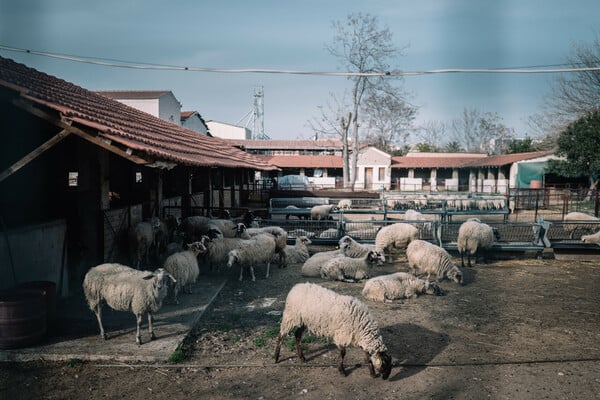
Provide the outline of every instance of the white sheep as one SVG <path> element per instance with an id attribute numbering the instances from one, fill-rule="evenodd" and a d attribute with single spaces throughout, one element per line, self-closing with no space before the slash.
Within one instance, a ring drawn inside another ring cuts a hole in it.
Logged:
<path id="1" fill-rule="evenodd" d="M 463 274 L 452 261 L 450 256 L 446 250 L 429 242 L 421 240 L 413 240 L 407 247 L 406 254 L 408 261 L 409 270 L 414 275 L 427 273 L 427 280 L 429 280 L 431 274 L 436 274 L 439 283 L 446 277 L 450 280 L 460 284 L 463 284 Z"/>
<path id="2" fill-rule="evenodd" d="M 365 256 L 369 251 L 373 251 L 377 252 L 379 257 L 384 261 L 379 263 L 382 264 L 385 262 L 385 257 L 383 252 L 381 249 L 377 249 L 375 245 L 358 243 L 358 242 L 348 235 L 346 235 L 339 240 L 338 243 L 341 253 L 347 257 L 358 258 Z"/>
<path id="3" fill-rule="evenodd" d="M 140 331 L 143 313 L 147 313 L 149 332 L 152 340 L 156 339 L 152 324 L 153 320 L 152 314 L 160 309 L 162 303 L 168 292 L 168 279 L 176 283 L 173 276 L 161 268 L 153 272 L 145 271 L 139 271 L 121 264 L 107 263 L 92 268 L 86 273 L 83 283 L 83 290 L 89 307 L 96 315 L 100 330 L 100 334 L 103 339 L 107 339 L 102 322 L 102 306 L 103 302 L 115 310 L 133 312 L 136 317 L 137 328 L 136 335 L 136 344 L 142 344 Z"/>
<path id="4" fill-rule="evenodd" d="M 594 216 L 585 213 L 579 212 L 570 212 L 564 216 L 563 220 L 564 224 L 563 225 L 563 229 L 569 234 L 569 238 L 573 240 L 576 229 L 579 227 L 579 224 L 569 224 L 565 222 L 570 221 L 580 221 L 584 222 L 593 221 L 600 221 L 600 219 Z"/>
<path id="5" fill-rule="evenodd" d="M 436 283 L 421 279 L 411 274 L 404 272 L 399 272 L 390 274 L 378 276 L 367 280 L 361 294 L 368 300 L 383 302 L 390 302 L 393 300 L 409 298 L 417 298 L 419 294 L 443 295 L 444 293 L 440 287 Z"/>
<path id="6" fill-rule="evenodd" d="M 321 278 L 325 279 L 342 281 L 347 282 L 356 282 L 360 280 L 369 278 L 371 267 L 385 259 L 380 253 L 371 250 L 364 256 L 360 258 L 353 258 L 344 256 L 340 257 L 335 257 L 326 262 L 321 269 Z"/>
<path id="7" fill-rule="evenodd" d="M 211 271 L 216 266 L 219 271 L 222 265 L 226 265 L 228 259 L 228 255 L 231 250 L 237 249 L 245 239 L 235 238 L 227 238 L 218 236 L 216 237 L 210 237 L 204 236 L 201 238 L 207 249 L 204 258 L 205 262 Z"/>
<path id="8" fill-rule="evenodd" d="M 238 248 L 231 250 L 228 254 L 227 268 L 231 268 L 235 264 L 240 265 L 240 273 L 239 280 L 243 281 L 243 270 L 248 267 L 251 271 L 252 281 L 255 281 L 254 267 L 260 264 L 266 264 L 266 278 L 269 278 L 270 264 L 272 259 L 276 251 L 276 241 L 272 234 L 263 233 L 255 236 L 249 240 L 242 240 Z"/>
<path id="9" fill-rule="evenodd" d="M 323 220 L 332 219 L 330 215 L 331 212 L 337 210 L 337 206 L 328 204 L 326 205 L 317 205 L 312 207 L 311 210 L 310 214 L 311 216 L 311 220 Z"/>
<path id="10" fill-rule="evenodd" d="M 581 241 L 585 243 L 595 244 L 599 246 L 600 246 L 600 231 L 597 232 L 591 235 L 585 235 L 581 237 Z"/>
<path id="11" fill-rule="evenodd" d="M 372 318 L 366 305 L 354 297 L 341 295 L 315 284 L 307 283 L 301 283 L 294 286 L 290 291 L 287 296 L 279 333 L 277 337 L 274 357 L 276 364 L 279 360 L 281 341 L 295 327 L 296 352 L 302 363 L 306 361 L 301 348 L 301 341 L 303 333 L 307 330 L 318 336 L 331 337 L 340 351 L 338 370 L 343 376 L 347 376 L 343 363 L 347 345 L 355 345 L 361 348 L 364 352 L 371 376 L 375 377 L 379 375 L 385 380 L 389 377 L 392 367 L 392 360 L 384 343 L 376 321 Z"/>
<path id="12" fill-rule="evenodd" d="M 187 241 L 197 241 L 202 235 L 206 235 L 210 229 L 217 229 L 224 235 L 222 236 L 232 238 L 237 236 L 240 222 L 238 223 L 228 219 L 218 219 L 201 216 L 191 216 L 184 219 L 179 227 L 184 233 Z"/>
<path id="13" fill-rule="evenodd" d="M 321 269 L 324 264 L 331 259 L 335 257 L 339 257 L 343 256 L 339 249 L 337 250 L 319 252 L 314 254 L 309 258 L 305 261 L 301 268 L 301 275 L 307 277 L 321 277 Z"/>
<path id="14" fill-rule="evenodd" d="M 129 230 L 129 239 L 130 251 L 133 263 L 136 269 L 139 269 L 143 258 L 146 264 L 149 264 L 149 255 L 151 246 L 156 243 L 156 236 L 160 228 L 160 221 L 157 217 L 149 221 L 144 221 L 138 223 Z"/>
<path id="15" fill-rule="evenodd" d="M 340 199 L 337 205 L 338 209 L 343 210 L 347 210 L 351 209 L 352 205 L 352 200 L 350 199 Z"/>
<path id="16" fill-rule="evenodd" d="M 468 266 L 472 268 L 471 260 L 471 256 L 475 256 L 475 263 L 477 260 L 477 251 L 484 252 L 491 248 L 493 245 L 495 240 L 499 240 L 500 236 L 497 228 L 494 228 L 482 222 L 476 218 L 471 218 L 461 224 L 458 232 L 457 245 L 457 249 L 461 256 L 461 267 L 465 267 L 464 260 L 464 255 L 466 252 L 468 259 Z"/>
<path id="17" fill-rule="evenodd" d="M 301 236 L 305 236 L 309 238 L 312 238 L 316 236 L 315 232 L 304 230 L 306 229 L 299 228 L 297 229 L 291 230 L 287 232 L 288 236 L 288 238 L 297 238 Z"/>
<path id="18" fill-rule="evenodd" d="M 407 223 L 394 223 L 394 224 L 382 227 L 378 232 L 375 239 L 375 245 L 377 249 L 381 249 L 386 255 L 390 253 L 390 262 L 392 261 L 390 251 L 393 248 L 399 249 L 406 248 L 410 242 L 419 238 L 419 232 L 417 228 Z"/>
<path id="19" fill-rule="evenodd" d="M 172 288 L 172 299 L 175 304 L 179 304 L 178 298 L 178 294 L 182 289 L 191 294 L 191 286 L 197 279 L 199 274 L 198 255 L 206 252 L 207 250 L 202 242 L 194 242 L 187 245 L 187 250 L 175 253 L 166 258 L 163 268 L 173 276 L 177 281 Z"/>
<path id="20" fill-rule="evenodd" d="M 309 251 L 307 245 L 311 244 L 312 242 L 308 237 L 304 236 L 297 237 L 293 246 L 289 246 L 289 245 L 284 248 L 286 262 L 292 264 L 304 263 L 310 256 Z M 279 260 L 279 255 L 276 254 L 273 258 L 271 262 L 275 262 Z"/>
<path id="21" fill-rule="evenodd" d="M 249 237 L 243 236 L 240 237 L 247 238 L 251 238 L 257 235 L 265 233 L 271 234 L 275 238 L 276 242 L 276 253 L 279 254 L 279 263 L 278 267 L 283 268 L 287 267 L 287 263 L 285 251 L 285 248 L 287 244 L 288 234 L 284 229 L 278 226 L 267 226 L 259 228 L 249 228 L 245 230 Z"/>
<path id="22" fill-rule="evenodd" d="M 339 232 L 337 228 L 328 228 L 320 233 L 318 236 L 318 238 L 322 239 L 326 239 L 337 238 L 339 234 Z"/>

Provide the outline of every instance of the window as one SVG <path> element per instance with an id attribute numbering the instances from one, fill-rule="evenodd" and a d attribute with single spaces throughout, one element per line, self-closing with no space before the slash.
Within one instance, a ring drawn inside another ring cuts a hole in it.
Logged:
<path id="1" fill-rule="evenodd" d="M 378 180 L 381 181 L 385 181 L 385 167 L 380 167 L 379 169 L 378 176 Z"/>

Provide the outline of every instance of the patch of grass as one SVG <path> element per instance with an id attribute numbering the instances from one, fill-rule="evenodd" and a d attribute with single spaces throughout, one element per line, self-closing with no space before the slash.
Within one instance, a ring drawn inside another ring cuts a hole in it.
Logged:
<path id="1" fill-rule="evenodd" d="M 255 346 L 260 347 L 264 347 L 264 346 L 266 342 L 264 337 L 258 337 L 260 338 L 256 338 L 254 341 Z"/>
<path id="2" fill-rule="evenodd" d="M 84 361 L 78 358 L 71 358 L 67 360 L 67 366 L 70 367 L 74 367 L 83 365 Z"/>
<path id="3" fill-rule="evenodd" d="M 181 343 L 170 356 L 169 355 L 168 362 L 173 363 L 179 363 L 187 359 L 189 355 L 188 349 L 184 346 Z"/>
<path id="4" fill-rule="evenodd" d="M 232 344 L 236 344 L 240 342 L 241 341 L 241 337 L 236 335 L 230 338 Z"/>
<path id="5" fill-rule="evenodd" d="M 278 336 L 279 332 L 279 326 L 275 326 L 275 327 L 270 328 L 265 331 L 265 335 L 269 338 L 272 339 Z"/>

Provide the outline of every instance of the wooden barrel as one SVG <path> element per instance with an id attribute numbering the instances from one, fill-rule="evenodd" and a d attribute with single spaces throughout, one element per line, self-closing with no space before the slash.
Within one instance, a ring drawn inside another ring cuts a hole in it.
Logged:
<path id="1" fill-rule="evenodd" d="M 47 324 L 49 330 L 51 330 L 55 324 L 56 312 L 57 298 L 56 287 L 56 283 L 49 281 L 28 281 L 30 282 L 25 282 L 18 285 L 16 289 L 24 289 L 37 290 L 41 291 L 46 306 Z"/>
<path id="2" fill-rule="evenodd" d="M 42 291 L 38 290 L 26 289 L 18 289 L 8 290 L 0 292 L 0 348 L 7 349 L 25 347 L 39 342 L 45 335 L 47 327 L 46 305 Z"/>

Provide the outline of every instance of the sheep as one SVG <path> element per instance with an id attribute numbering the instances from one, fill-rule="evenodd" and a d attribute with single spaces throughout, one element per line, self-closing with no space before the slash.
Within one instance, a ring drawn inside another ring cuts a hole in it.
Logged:
<path id="1" fill-rule="evenodd" d="M 376 251 L 380 257 L 383 255 L 383 250 L 377 249 L 375 245 L 362 244 L 357 242 L 350 236 L 346 235 L 339 240 L 338 243 L 341 253 L 345 255 L 346 257 L 357 258 L 363 257 L 365 255 L 370 251 Z M 378 263 L 382 265 L 385 260 L 385 256 L 383 256 L 383 262 Z"/>
<path id="2" fill-rule="evenodd" d="M 229 252 L 237 248 L 245 241 L 250 239 L 231 238 L 227 238 L 220 236 L 214 230 L 210 232 L 211 236 L 204 235 L 201 239 L 207 248 L 204 258 L 205 263 L 211 271 L 216 266 L 218 271 L 220 270 L 221 266 L 226 265 Z"/>
<path id="3" fill-rule="evenodd" d="M 394 223 L 394 224 L 383 227 L 377 233 L 375 240 L 375 244 L 376 248 L 382 250 L 385 254 L 389 254 L 391 248 L 405 248 L 410 242 L 419 238 L 419 232 L 417 228 L 407 223 Z M 390 262 L 392 262 L 391 255 L 390 253 Z"/>
<path id="4" fill-rule="evenodd" d="M 315 232 L 304 230 L 306 229 L 299 228 L 297 229 L 291 230 L 287 232 L 288 236 L 288 238 L 297 238 L 301 236 L 305 236 L 309 238 L 314 238 L 316 234 L 315 233 Z"/>
<path id="5" fill-rule="evenodd" d="M 293 246 L 286 246 L 284 250 L 286 258 L 286 262 L 293 264 L 304 263 L 310 256 L 309 251 L 307 245 L 312 243 L 308 237 L 304 236 L 297 237 Z M 272 260 L 273 263 L 278 259 L 278 255 L 275 255 Z"/>
<path id="6" fill-rule="evenodd" d="M 405 272 L 398 272 L 373 278 L 365 282 L 365 285 L 362 291 L 362 295 L 369 300 L 383 302 L 390 302 L 393 300 L 408 298 L 416 298 L 421 294 L 429 294 L 439 296 L 444 294 L 443 290 L 436 283 L 421 279 Z"/>
<path id="7" fill-rule="evenodd" d="M 599 231 L 594 234 L 590 235 L 585 235 L 581 237 L 581 241 L 585 243 L 595 244 L 599 246 L 600 246 L 600 231 Z"/>
<path id="8" fill-rule="evenodd" d="M 347 210 L 351 209 L 352 205 L 352 200 L 350 199 L 342 199 L 338 201 L 337 207 L 338 209 L 343 210 Z"/>
<path id="9" fill-rule="evenodd" d="M 386 258 L 376 251 L 371 250 L 364 256 L 360 258 L 353 258 L 344 256 L 340 257 L 335 257 L 325 263 L 321 269 L 321 278 L 348 282 L 356 282 L 363 279 L 368 279 L 370 274 L 370 270 L 373 265 L 385 259 Z"/>
<path id="10" fill-rule="evenodd" d="M 272 259 L 276 251 L 276 239 L 270 234 L 265 233 L 254 236 L 251 240 L 242 240 L 238 248 L 231 250 L 228 254 L 227 268 L 231 268 L 235 264 L 240 264 L 240 273 L 239 280 L 243 281 L 243 269 L 247 267 L 251 270 L 252 281 L 256 280 L 254 272 L 254 266 L 259 264 L 266 263 L 266 274 L 265 278 L 269 277 L 271 259 Z"/>
<path id="11" fill-rule="evenodd" d="M 173 276 L 177 280 L 172 289 L 172 299 L 175 304 L 179 304 L 178 298 L 177 296 L 181 289 L 191 293 L 191 286 L 197 279 L 199 274 L 198 255 L 207 251 L 206 248 L 202 242 L 194 242 L 187 245 L 187 250 L 174 253 L 167 258 L 164 263 L 163 268 Z"/>
<path id="12" fill-rule="evenodd" d="M 248 228 L 246 231 L 250 238 L 259 234 L 266 233 L 270 234 L 274 236 L 276 241 L 276 253 L 279 254 L 279 268 L 283 268 L 287 267 L 287 263 L 285 251 L 285 248 L 287 244 L 288 234 L 283 228 L 276 226 L 266 226 L 259 228 Z"/>
<path id="13" fill-rule="evenodd" d="M 447 251 L 440 247 L 426 241 L 420 240 L 414 240 L 407 246 L 406 253 L 409 269 L 413 275 L 427 273 L 427 280 L 429 280 L 431 274 L 436 274 L 439 283 L 446 277 L 451 280 L 462 285 L 463 281 L 463 274 L 452 261 L 450 256 Z"/>
<path id="14" fill-rule="evenodd" d="M 339 232 L 337 228 L 328 228 L 320 233 L 318 237 L 319 238 L 324 239 L 333 238 L 337 238 L 339 234 Z"/>
<path id="15" fill-rule="evenodd" d="M 475 256 L 475 263 L 478 249 L 484 252 L 492 247 L 494 243 L 494 240 L 499 240 L 500 236 L 497 228 L 488 225 L 475 218 L 471 218 L 461 224 L 458 232 L 457 245 L 457 249 L 461 256 L 461 267 L 465 268 L 464 259 L 464 255 L 466 252 L 468 259 L 468 267 L 472 267 L 471 260 L 471 255 Z"/>
<path id="16" fill-rule="evenodd" d="M 343 376 L 347 375 L 343 363 L 347 345 L 358 345 L 363 351 L 372 377 L 381 376 L 384 380 L 389 377 L 392 367 L 392 359 L 382 338 L 376 321 L 372 318 L 366 305 L 354 297 L 339 294 L 315 284 L 307 283 L 295 284 L 287 296 L 279 333 L 277 337 L 274 358 L 276 364 L 279 360 L 282 338 L 295 328 L 296 354 L 301 362 L 306 361 L 300 345 L 303 334 L 307 329 L 316 335 L 320 336 L 331 337 L 341 353 L 337 369 Z"/>
<path id="17" fill-rule="evenodd" d="M 321 277 L 321 269 L 324 264 L 331 259 L 335 257 L 339 257 L 343 256 L 339 249 L 337 250 L 327 251 L 315 253 L 308 259 L 304 263 L 301 268 L 301 275 L 307 277 Z"/>
<path id="18" fill-rule="evenodd" d="M 299 219 L 307 219 L 307 215 L 304 215 L 300 213 L 300 208 L 294 205 L 289 205 L 284 208 L 290 211 L 290 214 L 286 214 L 285 219 L 289 221 L 290 216 L 295 216 Z"/>
<path id="19" fill-rule="evenodd" d="M 569 224 L 565 222 L 570 221 L 582 221 L 586 222 L 593 221 L 600 221 L 600 219 L 594 216 L 585 213 L 579 212 L 570 212 L 564 216 L 563 220 L 564 224 L 563 225 L 563 229 L 569 234 L 569 238 L 572 239 L 574 238 L 575 232 L 580 226 L 575 223 Z M 588 232 L 587 228 L 583 228 Z"/>
<path id="20" fill-rule="evenodd" d="M 151 246 L 155 243 L 156 235 L 160 228 L 160 221 L 157 217 L 149 221 L 144 221 L 138 223 L 130 229 L 129 234 L 130 254 L 131 252 L 133 263 L 136 269 L 139 269 L 143 258 L 147 264 L 149 264 L 149 255 Z"/>
<path id="21" fill-rule="evenodd" d="M 118 311 L 130 311 L 135 314 L 137 326 L 136 335 L 136 342 L 138 346 L 142 344 L 140 331 L 143 313 L 147 313 L 149 332 L 152 340 L 156 339 L 152 324 L 152 314 L 160 309 L 163 301 L 168 292 L 168 279 L 176 284 L 176 279 L 164 269 L 160 268 L 153 272 L 145 271 L 139 271 L 121 264 L 107 263 L 92 268 L 86 273 L 83 283 L 83 290 L 89 307 L 96 315 L 100 330 L 100 335 L 104 340 L 108 339 L 103 327 L 101 315 L 103 301 L 110 307 Z"/>
<path id="22" fill-rule="evenodd" d="M 241 224 L 228 219 L 218 219 L 201 216 L 191 216 L 184 219 L 179 227 L 183 231 L 187 241 L 197 241 L 202 235 L 206 235 L 211 228 L 215 228 L 221 231 L 224 237 L 232 238 L 236 236 L 240 228 L 239 224 Z"/>
<path id="23" fill-rule="evenodd" d="M 328 204 L 326 205 L 317 205 L 312 207 L 310 212 L 311 220 L 323 220 L 332 219 L 330 215 L 331 211 L 335 211 L 338 209 L 337 206 Z"/>

